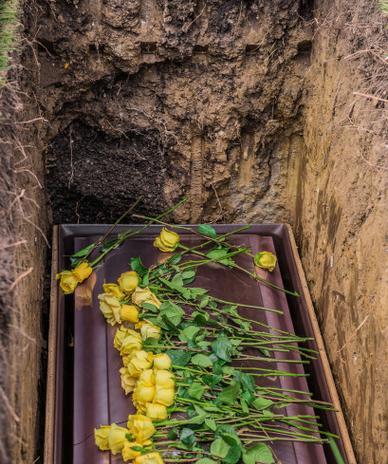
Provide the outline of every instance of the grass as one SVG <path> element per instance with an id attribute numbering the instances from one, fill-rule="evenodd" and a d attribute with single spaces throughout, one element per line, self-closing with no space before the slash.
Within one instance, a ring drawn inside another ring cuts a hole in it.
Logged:
<path id="1" fill-rule="evenodd" d="M 18 20 L 17 16 L 18 12 L 18 0 L 0 0 L 0 86 L 5 82 L 5 74 L 8 68 L 9 58 L 9 53 L 13 50 L 15 43 L 15 37 Z"/>
<path id="2" fill-rule="evenodd" d="M 384 14 L 388 14 L 388 0 L 380 0 L 379 5 L 380 9 Z"/>

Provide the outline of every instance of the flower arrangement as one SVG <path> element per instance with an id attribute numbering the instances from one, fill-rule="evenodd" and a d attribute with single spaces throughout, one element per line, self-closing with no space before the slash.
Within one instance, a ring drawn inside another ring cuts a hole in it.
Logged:
<path id="1" fill-rule="evenodd" d="M 131 269 L 121 274 L 115 283 L 105 283 L 99 296 L 100 310 L 107 323 L 117 327 L 113 343 L 123 363 L 119 373 L 124 394 L 130 395 L 137 412 L 129 416 L 125 427 L 120 424 L 104 424 L 95 429 L 95 442 L 100 450 L 121 455 L 123 461 L 138 464 L 162 464 L 166 462 L 195 462 L 199 464 L 276 463 L 277 458 L 272 445 L 279 441 L 292 441 L 313 443 L 333 442 L 334 435 L 319 429 L 315 415 L 288 415 L 285 410 L 288 405 L 297 404 L 308 405 L 316 409 L 333 409 L 329 403 L 313 400 L 308 392 L 262 385 L 261 378 L 306 375 L 273 368 L 277 352 L 283 353 L 281 363 L 308 363 L 317 354 L 303 345 L 308 339 L 269 326 L 241 315 L 239 308 L 246 307 L 259 311 L 282 313 L 280 309 L 227 301 L 209 294 L 207 289 L 193 286 L 199 268 L 210 264 L 236 270 L 273 288 L 297 296 L 296 292 L 280 288 L 263 278 L 262 272 L 273 272 L 277 265 L 277 257 L 266 249 L 254 255 L 246 246 L 236 246 L 228 241 L 232 233 L 219 235 L 211 225 L 200 225 L 194 232 L 203 240 L 196 246 L 189 247 L 183 243 L 179 231 L 194 231 L 184 226 L 172 226 L 160 220 L 137 215 L 143 219 L 161 224 L 163 228 L 152 245 L 168 256 L 159 264 L 146 268 L 138 257 L 132 257 L 130 263 Z M 81 280 L 89 271 L 82 260 L 73 270 L 60 275 L 60 280 L 71 273 Z M 254 266 L 253 271 L 240 266 L 235 258 L 242 254 L 250 256 Z M 300 361 L 286 358 L 285 353 L 299 352 Z M 251 362 L 267 363 L 268 367 L 252 367 Z M 70 293 L 65 285 L 64 293 Z M 234 233 L 245 229 L 237 228 Z"/>

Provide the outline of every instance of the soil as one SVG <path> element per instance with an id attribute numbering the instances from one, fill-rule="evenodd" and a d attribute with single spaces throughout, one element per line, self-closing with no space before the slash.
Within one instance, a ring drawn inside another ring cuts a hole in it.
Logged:
<path id="1" fill-rule="evenodd" d="M 55 222 L 111 222 L 142 194 L 149 213 L 163 209 L 190 190 L 192 201 L 190 207 L 176 220 L 191 221 L 219 219 L 231 221 L 244 217 L 252 208 L 251 220 L 280 220 L 286 216 L 283 198 L 279 195 L 287 179 L 279 174 L 288 154 L 287 140 L 294 133 L 301 133 L 301 99 L 304 75 L 308 66 L 311 46 L 312 29 L 300 15 L 308 13 L 294 0 L 276 2 L 276 6 L 267 3 L 212 0 L 205 3 L 197 1 L 99 2 L 76 2 L 73 7 L 63 2 L 41 2 L 46 13 L 39 18 L 38 59 L 41 66 L 38 98 L 46 118 L 54 122 L 48 129 L 49 145 L 47 151 L 48 186 Z M 258 202 L 267 208 L 255 208 Z"/>
<path id="2" fill-rule="evenodd" d="M 14 213 L 2 222 L 7 243 L 26 240 L 1 259 L 6 270 L 13 261 L 18 265 L 0 278 L 6 284 L 0 314 L 0 325 L 11 340 L 22 338 L 10 357 L 12 380 L 6 392 L 10 407 L 1 407 L 12 430 L 8 454 L 0 448 L 0 462 L 20 463 L 42 462 L 38 412 L 43 413 L 43 388 L 38 402 L 38 382 L 44 383 L 46 319 L 41 317 L 47 234 L 52 223 L 111 223 L 141 196 L 140 212 L 154 214 L 188 194 L 190 203 L 175 214 L 175 222 L 290 222 L 294 229 L 359 462 L 381 463 L 387 454 L 385 393 L 388 373 L 380 368 L 386 359 L 387 293 L 384 253 L 387 228 L 386 79 L 387 20 L 377 8 L 377 1 L 245 0 L 36 0 L 23 3 L 21 57 L 15 57 L 7 110 L 4 90 L 0 103 L 10 125 L 1 130 L 4 171 L 2 189 L 9 193 L 0 199 Z M 10 321 L 6 308 L 14 301 L 16 323 Z M 27 380 L 20 374 L 20 364 L 31 373 Z M 8 288 L 18 278 L 15 297 Z"/>

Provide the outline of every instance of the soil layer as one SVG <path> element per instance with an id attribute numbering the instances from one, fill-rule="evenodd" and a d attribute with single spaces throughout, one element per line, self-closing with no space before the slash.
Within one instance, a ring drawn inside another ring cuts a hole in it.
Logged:
<path id="1" fill-rule="evenodd" d="M 286 178 L 283 173 L 289 153 L 289 138 L 294 133 L 301 133 L 300 115 L 303 80 L 309 61 L 312 29 L 304 19 L 301 5 L 293 0 L 282 0 L 274 5 L 267 2 L 211 1 L 132 1 L 123 2 L 77 2 L 76 7 L 65 2 L 41 2 L 47 13 L 40 17 L 37 35 L 40 70 L 39 101 L 50 124 L 47 135 L 48 145 L 46 157 L 48 186 L 55 222 L 110 222 L 141 194 L 151 213 L 161 209 L 189 191 L 192 205 L 176 220 L 195 221 L 215 219 L 227 221 L 242 220 L 275 221 L 287 218 L 284 193 Z"/>

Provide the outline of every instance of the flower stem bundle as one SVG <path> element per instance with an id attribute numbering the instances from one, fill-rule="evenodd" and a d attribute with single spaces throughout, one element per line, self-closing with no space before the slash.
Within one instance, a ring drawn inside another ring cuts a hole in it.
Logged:
<path id="1" fill-rule="evenodd" d="M 311 339 L 278 329 L 244 315 L 243 308 L 281 314 L 281 309 L 227 300 L 211 295 L 207 289 L 195 286 L 198 270 L 204 266 L 221 267 L 245 274 L 257 280 L 255 272 L 237 265 L 236 256 L 249 255 L 253 266 L 272 272 L 277 266 L 277 257 L 265 249 L 255 255 L 246 247 L 228 243 L 231 233 L 218 235 L 213 226 L 200 225 L 195 232 L 203 241 L 193 248 L 182 242 L 178 229 L 163 222 L 164 226 L 153 245 L 168 256 L 159 264 L 146 268 L 138 257 L 131 257 L 130 269 L 119 276 L 116 283 L 105 283 L 99 297 L 101 313 L 109 324 L 117 327 L 113 344 L 122 361 L 119 373 L 124 394 L 130 395 L 137 412 L 123 421 L 126 427 L 118 424 L 102 425 L 95 429 L 95 441 L 100 450 L 122 455 L 123 462 L 131 461 L 137 464 L 161 464 L 165 462 L 196 462 L 200 464 L 273 463 L 278 462 L 273 444 L 284 441 L 318 443 L 329 442 L 335 435 L 321 430 L 314 410 L 332 410 L 330 403 L 314 400 L 307 391 L 274 386 L 273 379 L 304 376 L 303 371 L 292 369 L 294 365 L 308 363 L 317 353 L 306 345 Z M 309 414 L 289 414 L 288 407 L 309 406 Z M 275 292 L 284 290 L 263 279 Z M 290 369 L 278 369 L 277 362 Z"/>

